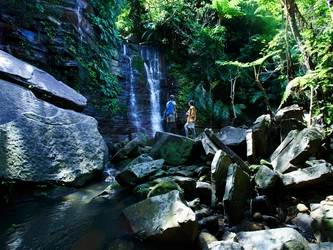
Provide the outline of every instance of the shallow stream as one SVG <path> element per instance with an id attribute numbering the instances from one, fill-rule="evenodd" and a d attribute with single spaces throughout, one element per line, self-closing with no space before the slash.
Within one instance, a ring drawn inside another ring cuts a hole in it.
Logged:
<path id="1" fill-rule="evenodd" d="M 149 244 L 134 237 L 128 224 L 122 213 L 123 209 L 137 202 L 136 198 L 127 192 L 120 192 L 107 199 L 101 197 L 93 198 L 107 187 L 110 183 L 101 182 L 80 189 L 73 193 L 59 198 L 36 200 L 0 208 L 0 249 L 16 250 L 17 249 L 59 249 L 102 250 L 106 249 L 111 250 L 146 250 L 177 249 L 177 247 L 167 246 L 164 244 Z"/>

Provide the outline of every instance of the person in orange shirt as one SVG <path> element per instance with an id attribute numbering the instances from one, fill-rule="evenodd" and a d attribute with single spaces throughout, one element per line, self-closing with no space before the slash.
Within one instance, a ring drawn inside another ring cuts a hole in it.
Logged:
<path id="1" fill-rule="evenodd" d="M 194 101 L 192 100 L 190 100 L 188 104 L 190 107 L 186 114 L 187 116 L 187 121 L 185 125 L 184 124 L 185 134 L 187 138 L 188 136 L 188 130 L 191 129 L 193 137 L 194 140 L 196 137 L 195 125 L 196 121 L 196 115 L 197 111 L 195 107 L 194 106 Z"/>

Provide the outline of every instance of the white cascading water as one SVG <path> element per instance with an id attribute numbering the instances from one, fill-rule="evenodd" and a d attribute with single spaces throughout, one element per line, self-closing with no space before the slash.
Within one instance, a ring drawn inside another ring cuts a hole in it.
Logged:
<path id="1" fill-rule="evenodd" d="M 160 83 L 162 76 L 160 69 L 160 64 L 158 56 L 158 49 L 146 46 L 141 46 L 141 57 L 143 58 L 150 92 L 150 117 L 152 129 L 152 136 L 158 131 L 163 131 L 160 107 Z"/>
<path id="2" fill-rule="evenodd" d="M 79 0 L 75 1 L 77 2 L 77 7 L 74 11 L 76 12 L 78 20 L 76 21 L 78 22 L 77 27 L 79 35 L 80 42 L 82 42 L 83 38 L 83 33 L 81 28 L 82 16 L 82 9 L 86 7 L 86 5 L 83 1 Z"/>
<path id="3" fill-rule="evenodd" d="M 129 60 L 129 70 L 127 76 L 127 81 L 129 84 L 129 89 L 130 103 L 129 110 L 130 116 L 130 120 L 133 124 L 137 131 L 139 131 L 142 129 L 142 125 L 140 121 L 140 115 L 139 117 L 138 112 L 137 103 L 136 94 L 134 90 L 134 77 L 132 63 L 132 57 L 128 56 L 127 53 L 127 49 L 126 45 L 123 45 L 123 53 L 125 57 Z"/>

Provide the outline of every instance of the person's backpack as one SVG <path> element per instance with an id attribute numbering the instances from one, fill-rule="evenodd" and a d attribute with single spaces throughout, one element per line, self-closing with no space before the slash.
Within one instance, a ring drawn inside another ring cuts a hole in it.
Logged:
<path id="1" fill-rule="evenodd" d="M 169 101 L 166 106 L 166 110 L 165 115 L 167 116 L 174 113 L 174 106 L 172 101 Z"/>

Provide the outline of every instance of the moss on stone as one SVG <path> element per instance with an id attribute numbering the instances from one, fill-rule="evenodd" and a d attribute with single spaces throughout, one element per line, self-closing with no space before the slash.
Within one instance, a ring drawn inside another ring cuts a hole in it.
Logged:
<path id="1" fill-rule="evenodd" d="M 163 159 L 167 159 L 171 163 L 169 164 L 176 163 L 184 163 L 186 160 L 190 155 L 192 151 L 193 143 L 191 142 L 183 141 L 182 143 L 176 142 L 172 142 L 170 141 L 163 146 L 163 150 L 161 150 L 161 155 Z"/>
<path id="2" fill-rule="evenodd" d="M 175 182 L 170 180 L 171 181 L 163 181 L 155 185 L 148 194 L 147 197 L 148 198 L 158 195 L 164 194 L 169 192 L 173 190 L 177 190 L 182 193 L 184 192 L 182 188 Z"/>

